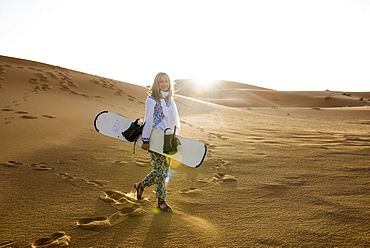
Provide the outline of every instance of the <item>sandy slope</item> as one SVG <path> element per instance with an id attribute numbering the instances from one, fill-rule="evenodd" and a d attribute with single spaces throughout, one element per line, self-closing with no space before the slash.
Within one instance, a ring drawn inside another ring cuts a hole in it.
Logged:
<path id="1" fill-rule="evenodd" d="M 172 167 L 168 201 L 174 209 L 172 214 L 154 212 L 155 198 L 151 188 L 144 192 L 145 199 L 139 202 L 134 199 L 132 184 L 142 179 L 151 169 L 144 152 L 139 149 L 134 156 L 130 144 L 102 136 L 94 130 L 93 121 L 96 114 L 103 110 L 110 110 L 132 118 L 143 117 L 146 88 L 44 64 L 0 56 L 0 124 L 1 128 L 0 171 L 0 246 L 23 247 L 41 238 L 47 238 L 62 243 L 70 242 L 71 247 L 244 247 L 366 247 L 370 245 L 370 168 L 369 163 L 370 143 L 370 111 L 367 101 L 359 101 L 359 92 L 348 96 L 336 92 L 330 100 L 324 99 L 329 92 L 278 92 L 253 86 L 242 89 L 233 83 L 229 84 L 232 98 L 210 96 L 193 98 L 178 95 L 176 99 L 182 121 L 182 135 L 207 142 L 209 152 L 203 165 L 196 169 L 181 165 Z M 331 106 L 363 106 L 354 108 L 323 108 Z M 62 230 L 66 235 L 48 236 Z M 252 90 L 255 98 L 247 98 Z M 369 93 L 360 93 L 368 100 Z"/>
<path id="2" fill-rule="evenodd" d="M 199 85 L 196 81 L 183 79 L 181 80 L 176 80 L 178 88 L 178 93 L 184 95 L 189 96 L 227 106 L 234 107 L 331 107 L 360 106 L 369 105 L 370 92 L 336 92 L 328 90 L 326 91 L 307 92 L 281 91 L 277 91 L 256 86 L 226 81 L 215 81 L 213 84 L 205 86 Z"/>

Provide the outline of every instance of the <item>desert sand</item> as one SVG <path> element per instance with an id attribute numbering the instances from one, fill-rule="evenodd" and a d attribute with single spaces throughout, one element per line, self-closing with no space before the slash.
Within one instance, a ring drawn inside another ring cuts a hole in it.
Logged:
<path id="1" fill-rule="evenodd" d="M 144 151 L 138 148 L 133 155 L 131 144 L 106 137 L 96 132 L 93 125 L 94 117 L 105 109 L 133 118 L 143 117 L 147 88 L 51 65 L 19 59 L 0 56 L 0 188 L 0 247 L 43 247 L 60 246 L 81 247 L 370 247 L 370 106 L 370 92 L 282 92 L 255 86 L 223 81 L 216 82 L 206 88 L 199 87 L 191 80 L 176 80 L 178 93 L 176 99 L 182 124 L 181 135 L 204 141 L 209 150 L 201 167 L 193 168 L 173 163 L 168 189 L 167 201 L 175 211 L 171 213 L 157 211 L 154 188 L 147 188 L 141 201 L 135 199 L 133 184 L 152 170 Z"/>

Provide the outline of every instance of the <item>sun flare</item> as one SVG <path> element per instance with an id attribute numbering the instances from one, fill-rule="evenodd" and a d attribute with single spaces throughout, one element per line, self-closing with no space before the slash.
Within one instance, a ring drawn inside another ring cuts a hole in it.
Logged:
<path id="1" fill-rule="evenodd" d="M 212 79 L 204 77 L 197 77 L 195 80 L 196 84 L 201 88 L 203 89 L 206 88 L 210 87 L 216 80 L 214 79 Z"/>

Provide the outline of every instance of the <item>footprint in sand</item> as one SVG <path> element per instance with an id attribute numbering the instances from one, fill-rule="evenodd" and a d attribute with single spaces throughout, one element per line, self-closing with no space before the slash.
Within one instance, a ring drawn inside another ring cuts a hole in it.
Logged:
<path id="1" fill-rule="evenodd" d="M 81 219 L 77 221 L 76 225 L 82 229 L 93 230 L 97 231 L 108 228 L 124 221 L 130 217 L 139 216 L 146 214 L 146 212 L 137 202 L 133 193 L 125 193 L 118 191 L 113 190 L 103 191 L 103 195 L 98 198 L 111 204 L 115 209 L 120 210 L 107 217 L 105 216 L 101 216 L 86 218 Z"/>
<path id="2" fill-rule="evenodd" d="M 56 117 L 52 115 L 48 115 L 44 114 L 42 116 L 46 118 L 50 118 L 53 119 L 51 118 L 56 118 Z"/>
<path id="3" fill-rule="evenodd" d="M 32 164 L 28 167 L 32 167 L 35 170 L 45 171 L 46 170 L 51 170 L 56 169 L 51 167 L 46 166 L 46 163 L 39 163 L 37 164 Z"/>
<path id="4" fill-rule="evenodd" d="M 59 87 L 59 89 L 67 92 L 71 94 L 82 96 L 88 98 L 89 96 L 89 95 L 82 93 L 76 92 L 78 91 L 72 90 L 67 84 L 66 86 L 64 81 L 63 81 L 58 83 Z"/>
<path id="5" fill-rule="evenodd" d="M 119 211 L 107 217 L 103 216 L 93 217 L 89 218 L 85 218 L 78 220 L 76 224 L 79 228 L 88 230 L 92 230 L 97 231 L 108 228 L 117 224 L 121 223 L 126 220 L 130 217 L 140 216 L 146 214 L 146 210 L 139 208 L 127 213 L 123 213 Z"/>
<path id="6" fill-rule="evenodd" d="M 15 110 L 11 108 L 4 108 L 2 109 L 1 110 L 1 111 L 10 112 L 14 112 Z"/>
<path id="7" fill-rule="evenodd" d="M 229 175 L 222 173 L 216 173 L 211 179 L 203 178 L 204 179 L 199 179 L 198 182 L 205 183 L 209 184 L 217 182 L 237 182 L 237 180 L 235 176 Z"/>
<path id="8" fill-rule="evenodd" d="M 53 234 L 46 238 L 42 238 L 35 241 L 31 244 L 31 247 L 34 248 L 55 247 L 60 246 L 60 247 L 64 246 L 68 246 L 70 241 L 71 237 L 65 234 L 65 232 L 57 232 Z"/>
<path id="9" fill-rule="evenodd" d="M 39 84 L 40 83 L 38 79 L 36 78 L 29 78 L 28 81 L 30 84 Z"/>
<path id="10" fill-rule="evenodd" d="M 144 167 L 150 166 L 150 163 L 148 159 L 146 159 L 138 158 L 137 160 L 136 158 L 135 164 L 139 166 Z"/>
<path id="11" fill-rule="evenodd" d="M 202 193 L 202 190 L 201 189 L 193 188 L 192 186 L 192 188 L 180 190 L 179 193 L 182 194 L 192 194 L 194 195 Z"/>
<path id="12" fill-rule="evenodd" d="M 74 87 L 78 87 L 80 86 L 76 83 L 70 80 L 66 81 L 69 86 Z"/>
<path id="13" fill-rule="evenodd" d="M 97 180 L 99 179 L 91 180 L 85 179 L 74 176 L 69 173 L 65 172 L 66 173 L 62 173 L 56 174 L 62 177 L 62 179 L 69 180 L 80 180 L 88 184 L 96 186 L 100 188 L 105 187 L 107 185 L 109 181 L 105 180 Z M 53 169 L 55 168 L 50 168 Z"/>
<path id="14" fill-rule="evenodd" d="M 61 174 L 57 174 L 59 175 L 64 179 L 68 179 L 72 180 L 76 178 L 77 177 L 75 177 L 68 173 L 59 173 Z"/>
<path id="15" fill-rule="evenodd" d="M 115 95 L 122 96 L 125 94 L 126 94 L 123 90 L 119 89 L 115 89 L 117 90 L 114 92 Z"/>
<path id="16" fill-rule="evenodd" d="M 216 138 L 224 140 L 228 140 L 228 138 L 227 138 L 222 135 L 217 133 L 209 132 L 208 135 L 208 137 L 212 139 L 212 138 Z"/>
<path id="17" fill-rule="evenodd" d="M 44 91 L 48 91 L 53 89 L 54 88 L 50 85 L 46 84 L 42 84 L 40 88 Z"/>
<path id="18" fill-rule="evenodd" d="M 194 126 L 190 123 L 182 120 L 180 122 L 189 126 L 189 127 L 193 127 Z"/>
<path id="19" fill-rule="evenodd" d="M 216 163 L 211 167 L 214 169 L 223 169 L 225 168 L 225 164 L 226 165 L 230 162 L 223 160 L 218 160 L 217 163 Z"/>
<path id="20" fill-rule="evenodd" d="M 98 216 L 100 217 L 85 218 L 78 220 L 76 224 L 79 227 L 82 229 L 94 230 L 96 231 L 100 230 L 105 229 L 112 226 L 112 225 L 108 218 L 103 216 Z"/>
<path id="21" fill-rule="evenodd" d="M 15 111 L 16 114 L 28 114 L 28 112 L 26 111 Z"/>
<path id="22" fill-rule="evenodd" d="M 133 99 L 130 101 L 134 101 L 136 98 L 136 97 L 131 95 L 126 95 L 128 96 L 128 100 Z"/>
<path id="23" fill-rule="evenodd" d="M 11 160 L 12 161 L 9 161 L 5 163 L 0 163 L 0 165 L 10 167 L 14 167 L 23 165 L 23 163 L 21 162 L 19 162 Z"/>
<path id="24" fill-rule="evenodd" d="M 38 119 L 38 117 L 37 116 L 29 115 L 21 115 L 20 118 L 27 119 Z"/>
<path id="25" fill-rule="evenodd" d="M 119 165 L 123 165 L 129 163 L 127 161 L 117 160 L 118 161 L 114 161 L 114 163 Z"/>
<path id="26" fill-rule="evenodd" d="M 46 76 L 41 73 L 34 73 L 35 76 L 39 78 L 38 79 L 42 82 L 49 82 L 49 80 Z"/>
<path id="27" fill-rule="evenodd" d="M 52 72 L 47 72 L 48 75 L 53 79 L 58 79 L 58 77 Z"/>
<path id="28" fill-rule="evenodd" d="M 86 180 L 86 183 L 94 185 L 100 187 L 100 188 L 106 186 L 108 183 L 108 181 L 104 180 Z"/>
<path id="29" fill-rule="evenodd" d="M 110 202 L 113 207 L 122 212 L 129 212 L 134 210 L 140 207 L 140 205 L 138 204 L 134 194 L 119 192 L 121 191 L 109 190 L 108 191 L 104 191 L 103 195 L 102 195 L 98 198 L 106 202 Z M 146 201 L 145 197 L 144 200 L 140 200 L 142 201 Z"/>
<path id="30" fill-rule="evenodd" d="M 215 178 L 219 180 L 222 180 L 224 182 L 236 182 L 237 180 L 235 176 L 229 175 L 222 173 L 217 173 L 214 175 L 214 179 Z"/>
<path id="31" fill-rule="evenodd" d="M 78 161 L 78 159 L 73 158 L 67 161 L 68 160 L 57 160 L 56 163 L 61 164 L 67 164 L 71 162 L 74 163 Z"/>
<path id="32" fill-rule="evenodd" d="M 236 182 L 237 180 L 235 176 L 229 175 L 225 175 L 220 179 L 224 182 Z"/>

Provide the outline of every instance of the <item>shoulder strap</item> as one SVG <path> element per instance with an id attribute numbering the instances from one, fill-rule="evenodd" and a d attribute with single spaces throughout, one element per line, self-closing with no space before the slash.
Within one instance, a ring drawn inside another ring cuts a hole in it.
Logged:
<path id="1" fill-rule="evenodd" d="M 134 143 L 133 150 L 133 154 L 135 154 L 136 150 L 136 144 L 139 137 L 141 137 L 141 135 L 139 135 L 135 138 Z M 142 130 L 146 122 L 144 122 L 142 126 L 139 128 Z"/>

